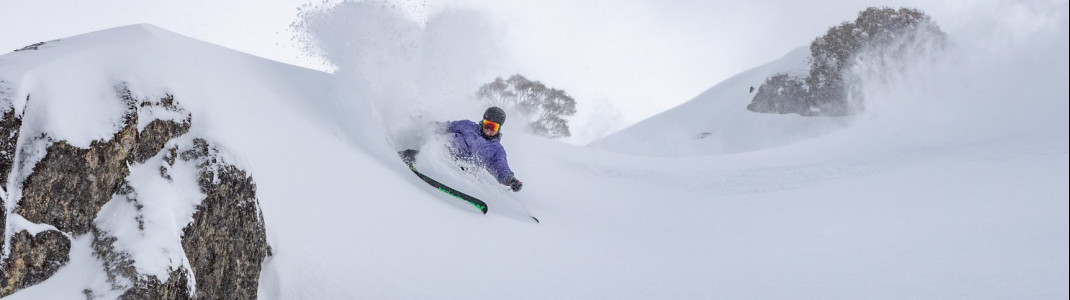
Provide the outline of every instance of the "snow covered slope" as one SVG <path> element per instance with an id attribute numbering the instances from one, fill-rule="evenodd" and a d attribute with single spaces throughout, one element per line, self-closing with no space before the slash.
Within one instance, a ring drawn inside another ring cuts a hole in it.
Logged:
<path id="1" fill-rule="evenodd" d="M 1020 109 L 997 118 L 998 123 L 975 127 L 977 118 L 919 120 L 915 126 L 896 126 L 902 115 L 880 114 L 842 130 L 816 137 L 758 141 L 740 146 L 704 146 L 688 153 L 735 153 L 681 158 L 635 156 L 558 143 L 503 128 L 511 167 L 525 183 L 524 191 L 512 193 L 481 178 L 453 179 L 486 198 L 491 211 L 484 216 L 421 182 L 397 158 L 398 126 L 411 126 L 411 120 L 444 120 L 458 116 L 411 105 L 412 100 L 384 101 L 353 93 L 351 77 L 326 74 L 279 64 L 179 36 L 150 25 L 136 25 L 62 39 L 37 50 L 0 55 L 0 79 L 12 87 L 15 100 L 31 94 L 45 105 L 69 108 L 67 114 L 46 119 L 52 131 L 76 142 L 100 138 L 113 129 L 98 98 L 83 96 L 109 93 L 114 82 L 127 81 L 134 92 L 144 94 L 170 93 L 192 113 L 193 132 L 223 146 L 255 180 L 274 256 L 265 261 L 260 281 L 261 299 L 443 298 L 462 299 L 715 298 L 1063 298 L 1068 296 L 1068 159 L 1066 28 L 1043 37 L 1055 40 L 998 56 L 1007 59 L 950 71 L 993 76 L 989 83 L 1028 72 L 1051 77 L 1029 85 L 1029 92 L 1007 91 L 1006 85 L 993 84 L 970 93 L 995 94 L 981 102 L 1004 108 L 1010 100 L 999 95 L 1031 96 Z M 101 286 L 102 271 L 84 240 L 72 245 L 72 261 L 48 281 L 12 295 L 10 299 L 83 299 L 82 289 Z M 455 173 L 433 141 L 423 146 L 420 165 L 440 177 Z M 455 106 L 467 118 L 478 118 L 483 109 L 447 97 L 420 100 L 434 107 Z M 742 99 L 764 70 L 721 85 Z M 1035 54 L 1038 48 L 1051 59 L 1014 68 L 1022 52 Z M 706 117 L 696 108 L 676 117 L 697 121 Z M 763 122 L 725 112 L 723 116 L 758 126 Z M 712 131 L 710 137 L 740 137 L 736 132 Z M 933 123 L 957 125 L 926 133 Z M 957 107 L 949 106 L 928 115 L 943 116 Z M 526 218 L 525 209 L 543 221 L 537 225 Z M 698 130 L 724 130 L 724 124 Z M 899 96 L 905 91 L 893 90 L 884 95 Z M 651 152 L 636 145 L 635 153 Z"/>
<path id="2" fill-rule="evenodd" d="M 734 153 L 769 148 L 807 139 L 845 127 L 849 120 L 845 118 L 814 118 L 791 115 L 760 114 L 750 112 L 746 108 L 755 94 L 749 90 L 753 87 L 755 91 L 768 77 L 780 73 L 786 73 L 805 76 L 808 71 L 809 48 L 801 47 L 790 52 L 784 57 L 774 62 L 747 71 L 718 84 L 685 103 L 589 144 L 590 147 L 616 152 L 656 156 L 680 156 Z"/>

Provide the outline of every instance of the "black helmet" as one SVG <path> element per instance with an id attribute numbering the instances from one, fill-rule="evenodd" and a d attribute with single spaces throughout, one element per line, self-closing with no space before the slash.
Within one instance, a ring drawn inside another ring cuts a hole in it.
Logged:
<path id="1" fill-rule="evenodd" d="M 497 123 L 501 126 L 503 126 L 506 118 L 506 114 L 504 110 L 498 107 L 489 107 L 483 115 L 483 119 Z"/>

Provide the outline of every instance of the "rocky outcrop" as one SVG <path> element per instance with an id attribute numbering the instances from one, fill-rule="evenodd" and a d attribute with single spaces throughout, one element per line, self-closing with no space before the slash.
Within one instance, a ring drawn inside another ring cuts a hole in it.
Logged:
<path id="1" fill-rule="evenodd" d="M 11 170 L 19 134 L 19 130 L 22 125 L 22 119 L 21 115 L 17 115 L 12 104 L 12 92 L 5 82 L 0 81 L 0 113 L 0 144 L 0 185 L 6 185 L 8 174 Z M 0 201 L 0 208 L 4 204 Z"/>
<path id="2" fill-rule="evenodd" d="M 194 216 L 194 222 L 184 229 L 183 246 L 197 279 L 197 296 L 209 299 L 255 299 L 258 284 L 261 261 L 271 253 L 266 241 L 263 218 L 255 197 L 256 185 L 247 174 L 231 165 L 222 164 L 217 150 L 211 147 L 204 140 L 196 139 L 193 148 L 181 152 L 180 159 L 188 161 L 196 161 L 200 171 L 198 185 L 206 196 Z"/>
<path id="3" fill-rule="evenodd" d="M 71 246 L 70 240 L 60 232 L 53 230 L 48 230 L 32 235 L 27 231 L 23 230 L 13 235 L 11 242 L 11 251 L 8 259 L 4 260 L 0 265 L 3 271 L 0 275 L 0 296 L 6 296 L 19 289 L 34 285 L 47 279 L 69 260 L 68 254 Z"/>
<path id="4" fill-rule="evenodd" d="M 126 126 L 109 141 L 93 141 L 89 149 L 76 148 L 63 141 L 57 141 L 47 148 L 47 154 L 37 165 L 24 183 L 22 199 L 14 212 L 35 223 L 50 224 L 62 231 L 77 235 L 88 233 L 95 217 L 101 206 L 111 199 L 118 182 L 130 174 L 126 164 L 130 156 L 130 151 L 137 136 L 135 124 Z"/>
<path id="5" fill-rule="evenodd" d="M 39 50 L 39 48 L 43 46 L 48 43 L 48 42 L 39 42 L 33 44 L 22 47 L 23 48 L 16 49 L 12 52 L 26 51 Z M 58 40 L 52 40 L 54 41 L 49 41 L 49 42 L 53 42 Z"/>
<path id="6" fill-rule="evenodd" d="M 110 140 L 93 141 L 88 149 L 75 148 L 64 141 L 55 141 L 47 148 L 45 157 L 34 166 L 34 171 L 25 179 L 20 206 L 14 211 L 31 222 L 49 224 L 64 232 L 80 235 L 88 232 L 98 211 L 115 193 L 120 181 L 129 174 L 128 165 L 143 162 L 161 150 L 165 142 L 186 132 L 190 125 L 189 118 L 181 122 L 154 120 L 141 132 L 137 132 L 138 104 L 125 87 L 119 86 L 116 91 L 129 108 L 123 119 L 124 125 Z M 165 108 L 173 106 L 173 96 L 167 96 L 158 103 Z M 143 101 L 141 107 L 151 106 L 153 102 Z"/>
<path id="7" fill-rule="evenodd" d="M 0 145 L 0 186 L 7 190 L 6 185 L 9 173 L 10 173 L 14 159 L 15 151 L 19 135 L 19 130 L 22 125 L 22 120 L 21 115 L 16 114 L 15 110 L 12 104 L 13 97 L 13 92 L 6 82 L 0 80 L 0 113 Z M 5 201 L 0 201 L 0 229 L 6 228 L 7 224 Z M 0 249 L 4 249 L 5 243 L 4 239 L 0 239 Z M 4 294 L 0 291 L 0 295 Z"/>
<path id="8" fill-rule="evenodd" d="M 147 278 L 139 282 L 125 292 L 120 298 L 126 300 L 138 300 L 143 299 L 166 300 L 192 299 L 186 275 L 189 272 L 183 268 L 171 271 L 168 281 L 162 283 L 154 277 Z M 202 299 L 255 299 L 255 293 L 253 297 L 239 298 L 214 298 L 196 297 Z"/>
<path id="9" fill-rule="evenodd" d="M 155 276 L 142 276 L 133 265 L 134 261 L 131 254 L 117 250 L 114 246 L 118 239 L 94 228 L 94 240 L 92 244 L 94 251 L 104 264 L 108 280 L 113 285 L 113 289 L 121 290 L 126 289 L 122 295 L 122 299 L 190 299 L 190 290 L 187 278 L 189 271 L 181 267 L 170 272 L 167 280 L 163 282 Z M 125 184 L 123 190 L 129 190 L 129 186 Z"/>
<path id="10" fill-rule="evenodd" d="M 118 238 L 110 235 L 95 226 L 92 230 L 93 239 L 92 246 L 95 254 L 103 263 L 108 280 L 114 290 L 126 290 L 122 295 L 122 299 L 190 299 L 190 289 L 186 275 L 190 272 L 182 267 L 172 270 L 166 280 L 162 280 L 154 276 L 147 276 L 140 274 L 134 266 L 134 261 L 132 253 L 123 252 L 115 247 Z M 136 208 L 140 209 L 144 206 L 138 203 L 134 189 L 124 180 L 119 187 L 114 201 L 126 201 L 133 202 Z M 139 230 L 144 230 L 144 219 L 139 216 L 137 222 Z"/>
<path id="11" fill-rule="evenodd" d="M 6 197 L 21 195 L 11 213 L 20 216 L 26 221 L 56 228 L 32 235 L 21 228 L 10 241 L 11 252 L 0 262 L 0 297 L 47 279 L 69 260 L 71 238 L 91 234 L 94 253 L 103 264 L 113 290 L 122 290 L 124 299 L 255 299 L 262 260 L 270 254 L 253 178 L 224 159 L 220 151 L 204 139 L 185 137 L 191 126 L 192 116 L 177 105 L 172 94 L 156 99 L 136 99 L 124 85 L 118 85 L 115 91 L 127 107 L 118 131 L 109 139 L 90 142 L 89 148 L 79 148 L 61 140 L 54 140 L 46 134 L 21 132 L 21 117 L 10 112 L 0 123 L 0 172 L 21 179 L 18 194 L 5 187 Z M 192 199 L 189 203 L 199 203 L 194 209 L 191 223 L 182 228 L 181 247 L 188 264 L 179 263 L 162 274 L 165 278 L 139 273 L 133 254 L 118 245 L 131 237 L 117 236 L 99 226 L 101 210 L 113 200 L 138 210 L 132 224 L 145 232 L 146 215 L 140 213 L 153 195 L 138 192 L 128 179 L 134 166 L 160 164 L 159 180 L 173 181 L 169 169 L 180 163 L 196 166 L 199 189 L 205 199 Z M 138 131 L 138 120 L 160 114 L 186 117 L 154 119 Z M 1 210 L 0 225 L 8 227 L 6 210 Z M 43 149 L 44 154 L 32 154 L 35 147 Z M 23 138 L 24 145 L 18 145 L 20 134 L 31 138 Z M 14 149 L 26 149 L 16 158 Z"/>
<path id="12" fill-rule="evenodd" d="M 197 180 L 200 190 L 205 196 L 193 216 L 193 222 L 183 229 L 182 246 L 196 282 L 196 297 L 208 299 L 256 299 L 261 262 L 271 253 L 266 241 L 263 219 L 256 198 L 256 186 L 252 178 L 243 171 L 225 162 L 218 150 L 203 139 L 193 139 L 192 145 L 174 146 L 166 149 L 161 161 L 168 166 L 161 168 L 160 177 L 170 180 L 169 169 L 179 163 L 190 163 L 198 168 Z M 97 256 L 102 258 L 110 281 L 117 289 L 125 288 L 124 299 L 185 299 L 189 297 L 189 283 L 187 279 L 191 271 L 182 267 L 172 270 L 167 279 L 139 274 L 133 266 L 134 262 L 130 254 L 115 250 L 116 238 L 103 231 L 95 230 L 93 246 Z M 118 190 L 116 199 L 129 202 L 139 209 L 143 206 L 136 190 L 124 181 Z M 143 231 L 144 220 L 138 218 L 137 223 Z M 131 286 L 121 286 L 126 282 L 131 282 Z"/>

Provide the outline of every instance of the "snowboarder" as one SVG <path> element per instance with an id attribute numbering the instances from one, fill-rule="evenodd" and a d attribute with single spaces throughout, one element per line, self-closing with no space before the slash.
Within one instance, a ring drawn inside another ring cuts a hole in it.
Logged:
<path id="1" fill-rule="evenodd" d="M 500 183 L 510 187 L 512 191 L 517 192 L 521 190 L 523 183 L 515 177 L 508 165 L 505 149 L 500 142 L 502 134 L 500 130 L 505 121 L 506 117 L 505 111 L 498 107 L 490 107 L 485 112 L 481 121 L 477 123 L 469 120 L 460 120 L 441 123 L 438 132 L 446 135 L 450 140 L 449 149 L 456 159 L 472 162 L 486 169 Z"/>

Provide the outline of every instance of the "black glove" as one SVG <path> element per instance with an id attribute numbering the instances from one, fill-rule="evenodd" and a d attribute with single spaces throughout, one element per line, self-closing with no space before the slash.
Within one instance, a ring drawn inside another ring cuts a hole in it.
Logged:
<path id="1" fill-rule="evenodd" d="M 518 192 L 522 189 L 523 183 L 515 178 L 511 176 L 507 179 L 507 183 L 514 192 Z"/>
<path id="2" fill-rule="evenodd" d="M 411 164 L 415 161 L 415 157 L 419 152 L 418 150 L 410 149 L 406 150 L 400 151 L 398 153 L 399 155 L 406 164 Z"/>

